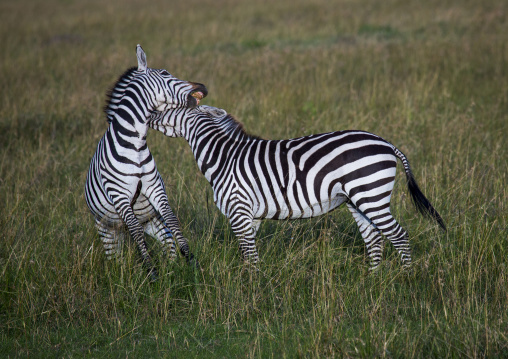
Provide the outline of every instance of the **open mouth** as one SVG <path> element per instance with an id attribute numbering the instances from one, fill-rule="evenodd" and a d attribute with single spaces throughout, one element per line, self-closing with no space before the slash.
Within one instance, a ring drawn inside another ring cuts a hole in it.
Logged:
<path id="1" fill-rule="evenodd" d="M 206 96 L 200 91 L 198 91 L 193 93 L 190 95 L 196 99 L 196 102 L 198 106 L 200 101 L 200 100 L 204 98 Z"/>
<path id="2" fill-rule="evenodd" d="M 198 106 L 200 102 L 203 98 L 207 96 L 208 92 L 206 88 L 203 84 L 190 82 L 192 83 L 190 83 L 193 87 L 193 89 L 188 98 L 188 107 L 192 108 Z"/>

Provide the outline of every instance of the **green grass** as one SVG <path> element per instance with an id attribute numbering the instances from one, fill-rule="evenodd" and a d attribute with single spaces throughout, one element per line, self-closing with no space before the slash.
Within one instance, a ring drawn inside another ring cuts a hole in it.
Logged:
<path id="1" fill-rule="evenodd" d="M 279 1 L 275 2 L 231 1 L 150 2 L 48 1 L 42 3 L 22 0 L 0 3 L 0 84 L 0 234 L 0 357 L 8 357 L 300 357 L 472 357 L 508 357 L 508 192 L 508 71 L 508 6 L 500 1 Z M 127 245 L 121 260 L 106 262 L 83 195 L 86 171 L 95 148 L 107 125 L 102 111 L 106 91 L 126 68 L 136 65 L 135 47 L 138 42 L 145 49 L 150 67 L 165 68 L 179 78 L 206 83 L 210 93 L 203 103 L 226 109 L 242 121 L 250 133 L 274 140 L 334 130 L 359 129 L 373 132 L 396 144 L 408 157 L 421 187 L 450 228 L 446 234 L 416 212 L 409 200 L 402 175 L 398 175 L 393 198 L 393 213 L 410 234 L 414 263 L 410 271 L 401 270 L 397 253 L 387 244 L 380 271 L 369 275 L 363 241 L 350 214 L 344 208 L 314 220 L 264 223 L 258 235 L 259 273 L 241 263 L 237 243 L 225 218 L 214 206 L 210 188 L 198 171 L 187 144 L 181 139 L 170 139 L 152 131 L 147 140 L 167 186 L 169 198 L 203 270 L 196 272 L 181 259 L 172 262 L 160 254 L 156 243 L 148 242 L 162 274 L 159 283 L 148 284 L 134 244 Z"/>

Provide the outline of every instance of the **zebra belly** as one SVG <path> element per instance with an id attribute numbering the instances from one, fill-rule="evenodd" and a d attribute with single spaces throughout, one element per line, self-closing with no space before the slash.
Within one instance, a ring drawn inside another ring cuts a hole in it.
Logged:
<path id="1" fill-rule="evenodd" d="M 335 209 L 345 202 L 347 198 L 346 196 L 337 196 L 332 199 L 328 201 L 313 204 L 308 206 L 301 209 L 294 210 L 291 219 L 305 218 L 309 218 L 319 216 L 329 212 Z"/>
<path id="2" fill-rule="evenodd" d="M 264 217 L 259 211 L 255 217 L 259 219 L 264 218 L 277 220 L 286 219 L 294 219 L 315 217 L 329 212 L 335 209 L 345 202 L 347 198 L 345 195 L 339 194 L 330 200 L 300 207 L 289 208 L 286 204 L 282 204 L 278 209 L 273 201 L 269 207 L 269 210 Z"/>
<path id="3" fill-rule="evenodd" d="M 341 182 L 331 181 L 338 176 L 331 176 L 331 180 L 325 181 L 320 193 L 315 193 L 314 188 L 299 181 L 295 178 L 290 178 L 286 187 L 270 191 L 265 191 L 264 196 L 258 194 L 252 202 L 257 204 L 254 209 L 255 211 L 255 218 L 284 219 L 294 219 L 315 217 L 326 213 L 336 208 L 346 201 L 347 197 L 343 191 Z M 260 201 L 259 198 L 266 198 L 266 201 Z M 275 183 L 271 182 L 272 188 L 275 188 Z M 272 191 L 276 195 L 271 195 Z"/>

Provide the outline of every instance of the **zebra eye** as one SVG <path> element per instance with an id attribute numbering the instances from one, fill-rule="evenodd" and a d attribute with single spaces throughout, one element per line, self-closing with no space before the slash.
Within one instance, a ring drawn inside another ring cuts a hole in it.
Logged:
<path id="1" fill-rule="evenodd" d="M 159 73 L 162 75 L 164 75 L 169 76 L 170 74 L 165 70 L 163 70 Z"/>

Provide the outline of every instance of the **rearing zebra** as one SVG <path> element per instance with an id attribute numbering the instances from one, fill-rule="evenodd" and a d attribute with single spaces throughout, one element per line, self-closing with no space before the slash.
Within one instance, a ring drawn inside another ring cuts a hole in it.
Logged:
<path id="1" fill-rule="evenodd" d="M 243 129 L 242 125 L 224 110 L 206 106 L 190 109 L 174 109 L 152 115 L 148 125 L 170 137 L 184 137 L 190 145 L 198 166 L 213 188 L 215 204 L 229 218 L 244 258 L 256 262 L 258 258 L 255 242 L 255 236 L 262 219 L 290 219 L 314 217 L 329 212 L 345 202 L 356 221 L 367 248 L 372 270 L 378 266 L 382 258 L 383 242 L 382 236 L 387 237 L 399 252 L 404 266 L 410 266 L 411 256 L 407 233 L 390 214 L 390 200 L 395 178 L 397 158 L 401 160 L 406 174 L 410 194 L 419 211 L 435 219 L 444 230 L 446 226 L 440 216 L 423 194 L 417 185 L 405 156 L 395 146 L 373 134 L 361 131 L 343 131 L 312 135 L 288 140 L 265 140 L 248 135 Z"/>
<path id="2" fill-rule="evenodd" d="M 195 107 L 207 93 L 205 85 L 180 80 L 172 76 L 165 70 L 148 68 L 144 51 L 138 44 L 136 51 L 139 67 L 127 70 L 120 78 L 109 94 L 109 102 L 105 109 L 109 123 L 109 127 L 99 143 L 90 164 L 85 187 L 86 202 L 95 219 L 97 228 L 108 258 L 120 252 L 123 239 L 123 228 L 125 224 L 137 245 L 144 263 L 147 267 L 153 279 L 158 275 L 152 265 L 144 240 L 144 231 L 156 238 L 169 248 L 171 256 L 175 256 L 175 246 L 172 234 L 176 237 L 181 253 L 189 260 L 194 258 L 179 228 L 178 222 L 169 205 L 164 184 L 146 143 L 148 117 L 155 111 L 163 111 L 170 108 Z"/>

